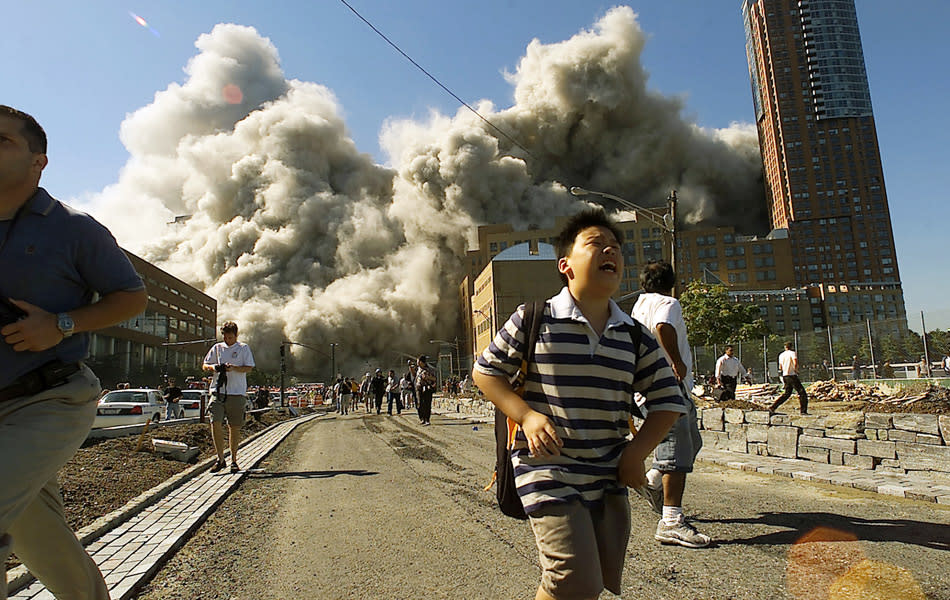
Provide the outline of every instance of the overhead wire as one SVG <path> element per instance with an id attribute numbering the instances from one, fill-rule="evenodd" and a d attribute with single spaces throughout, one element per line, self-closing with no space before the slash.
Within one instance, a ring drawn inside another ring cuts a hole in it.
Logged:
<path id="1" fill-rule="evenodd" d="M 490 127 L 514 145 L 521 149 L 530 157 L 535 160 L 538 160 L 530 151 L 513 137 L 482 115 L 473 107 L 463 100 L 437 78 L 425 69 L 384 34 L 345 0 L 339 0 L 343 4 L 378 35 L 412 64 L 446 92 Z"/>

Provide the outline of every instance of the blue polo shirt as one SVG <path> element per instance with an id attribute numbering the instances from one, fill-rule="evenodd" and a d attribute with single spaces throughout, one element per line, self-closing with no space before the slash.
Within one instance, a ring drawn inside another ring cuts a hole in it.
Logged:
<path id="1" fill-rule="evenodd" d="M 52 313 L 67 312 L 92 303 L 100 297 L 116 291 L 135 291 L 144 289 L 144 284 L 108 229 L 89 216 L 54 199 L 42 188 L 38 188 L 22 211 L 18 219 L 0 220 L 0 240 L 8 236 L 6 244 L 0 251 L 0 295 L 28 302 Z M 8 385 L 18 377 L 54 359 L 70 362 L 80 361 L 87 356 L 90 337 L 88 333 L 79 333 L 42 352 L 17 352 L 0 337 L 0 388 Z"/>

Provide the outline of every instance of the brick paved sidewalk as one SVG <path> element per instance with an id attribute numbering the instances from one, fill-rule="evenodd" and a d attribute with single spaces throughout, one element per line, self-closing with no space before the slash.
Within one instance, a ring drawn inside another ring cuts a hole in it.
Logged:
<path id="1" fill-rule="evenodd" d="M 744 454 L 715 449 L 704 446 L 697 459 L 701 462 L 708 462 L 736 469 L 783 476 L 805 481 L 813 481 L 910 499 L 950 505 L 950 479 L 941 479 L 931 474 L 901 474 L 820 463 L 806 460 Z M 465 420 L 474 423 L 494 423 L 493 417 L 483 415 L 460 413 L 434 409 L 433 413 L 450 419 Z"/>
<path id="2" fill-rule="evenodd" d="M 249 470 L 253 468 L 284 439 L 298 425 L 323 415 L 319 413 L 277 424 L 241 446 L 238 453 L 238 461 L 243 467 L 241 472 L 232 474 L 226 469 L 218 473 L 204 472 L 187 481 L 180 487 L 88 545 L 86 549 L 99 566 L 109 588 L 112 600 L 126 600 L 151 578 L 241 481 Z M 54 600 L 52 594 L 37 580 L 9 598 L 15 600 Z"/>

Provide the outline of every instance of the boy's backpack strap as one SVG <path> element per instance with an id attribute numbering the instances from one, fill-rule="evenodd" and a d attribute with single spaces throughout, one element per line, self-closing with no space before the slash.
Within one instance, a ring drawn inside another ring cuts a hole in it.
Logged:
<path id="1" fill-rule="evenodd" d="M 529 367 L 534 356 L 535 348 L 540 329 L 541 324 L 546 303 L 534 301 L 535 302 L 526 303 L 523 315 L 522 324 L 527 326 L 527 334 L 524 349 L 522 355 L 521 367 L 513 385 L 514 391 L 523 397 Z"/>
<path id="2" fill-rule="evenodd" d="M 485 489 L 489 490 L 497 482 L 496 497 L 501 511 L 508 516 L 519 519 L 527 519 L 516 486 L 511 458 L 511 451 L 519 426 L 496 407 L 495 414 L 496 466 L 492 481 Z M 525 304 L 522 323 L 527 326 L 527 332 L 520 371 L 512 384 L 515 392 L 523 397 L 529 368 L 534 352 L 546 304 L 538 301 Z"/>
<path id="3" fill-rule="evenodd" d="M 636 361 L 639 362 L 640 358 L 640 350 L 642 338 L 643 327 L 639 321 L 634 320 L 633 325 L 627 324 L 626 328 L 630 336 Z M 637 417 L 642 419 L 646 417 L 633 400 L 631 403 L 631 412 L 636 411 Z M 637 430 L 634 423 L 632 414 L 628 421 L 628 425 L 631 432 L 636 436 Z"/>

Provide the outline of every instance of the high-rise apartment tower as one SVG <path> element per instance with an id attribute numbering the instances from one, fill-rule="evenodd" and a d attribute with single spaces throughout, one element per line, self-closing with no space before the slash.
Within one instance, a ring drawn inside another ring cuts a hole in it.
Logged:
<path id="1" fill-rule="evenodd" d="M 789 229 L 797 285 L 819 285 L 834 292 L 852 292 L 829 305 L 829 324 L 881 320 L 907 323 L 881 160 L 854 0 L 742 0 L 748 61 L 772 227 Z"/>

